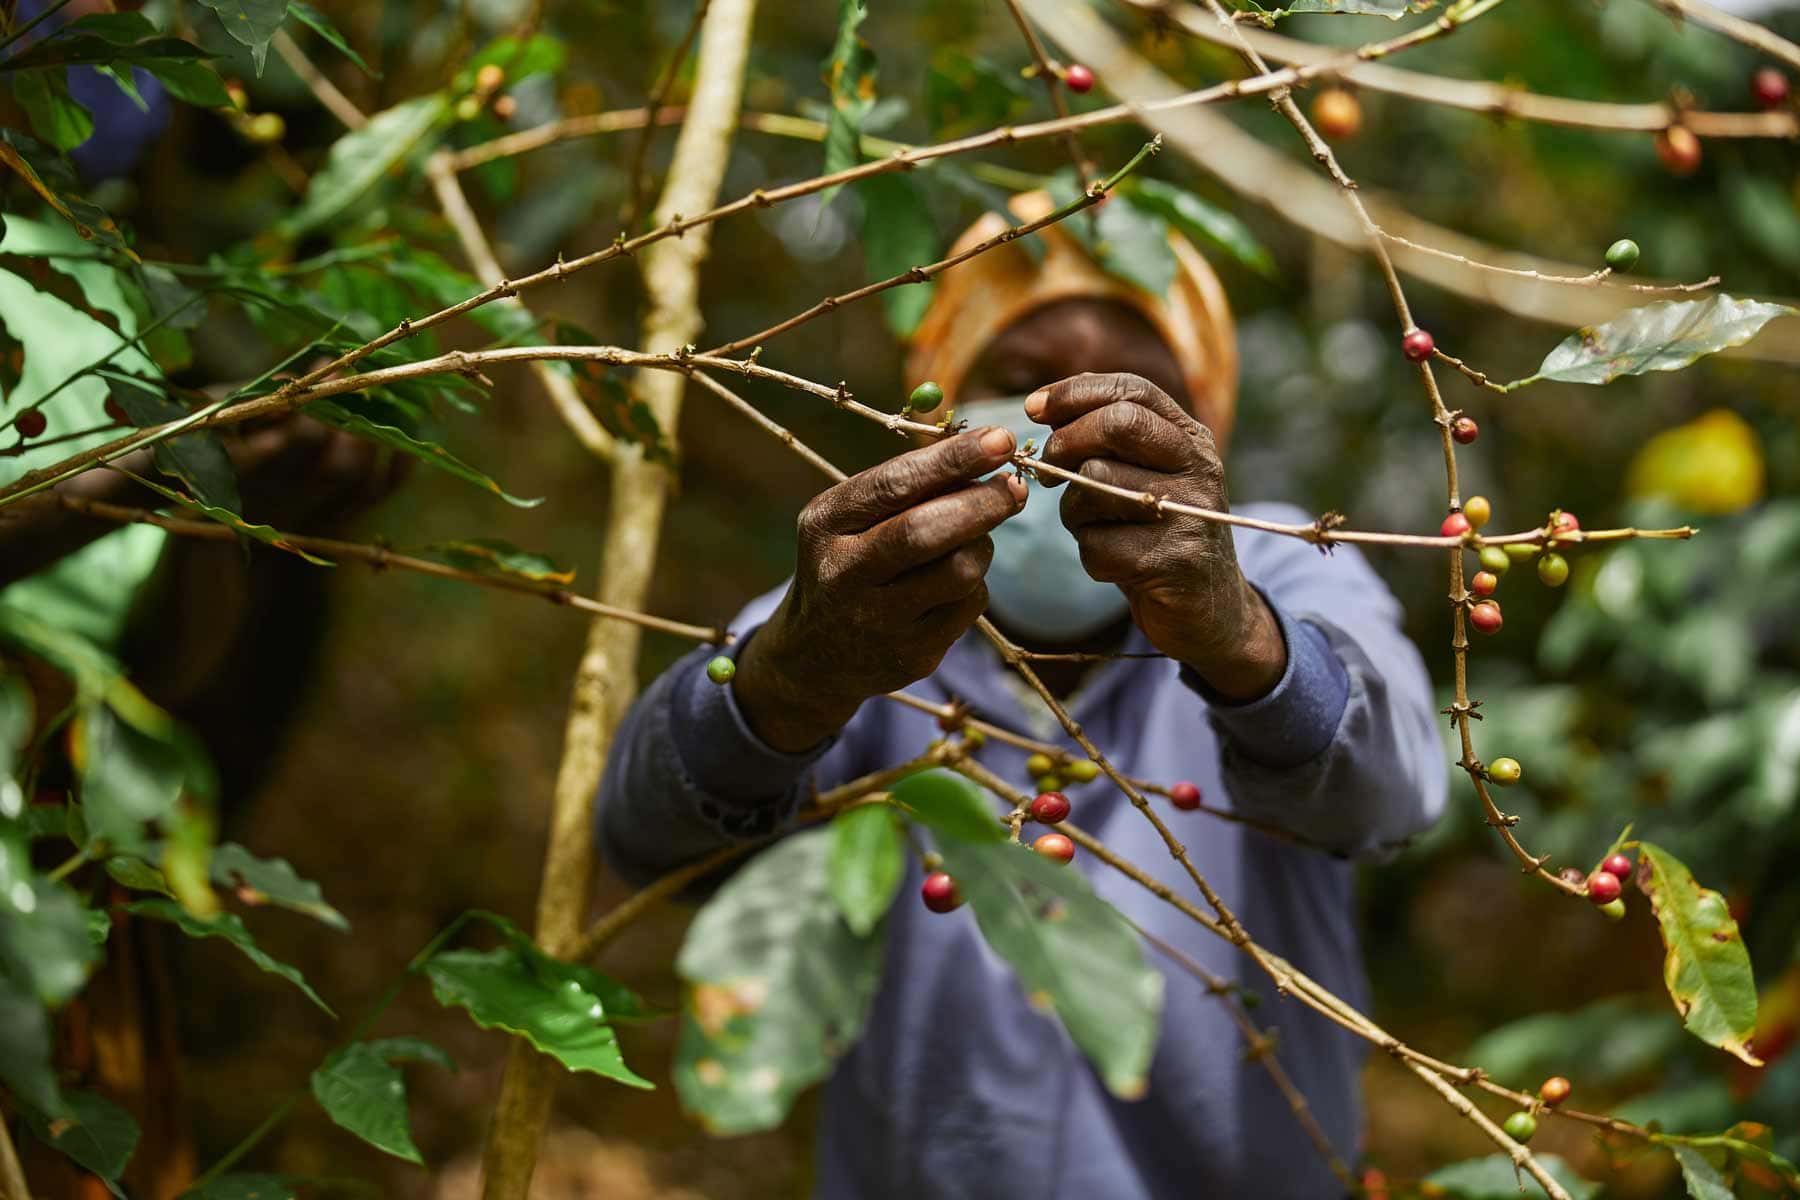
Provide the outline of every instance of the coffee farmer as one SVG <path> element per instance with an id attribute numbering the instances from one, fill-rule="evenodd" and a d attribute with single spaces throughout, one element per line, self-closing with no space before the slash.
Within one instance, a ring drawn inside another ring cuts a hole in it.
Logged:
<path id="1" fill-rule="evenodd" d="M 1026 649 L 1164 654 L 1088 663 L 1043 663 L 1045 679 L 1124 772 L 1161 782 L 1192 781 L 1209 803 L 1291 830 L 1305 845 L 1219 819 L 1157 798 L 1191 858 L 1257 939 L 1354 1004 L 1363 1000 L 1352 864 L 1426 829 L 1440 812 L 1446 788 L 1427 673 L 1399 627 L 1400 606 L 1356 551 L 1167 515 L 1078 486 L 1025 485 L 1000 465 L 1029 438 L 1047 461 L 1090 478 L 1213 510 L 1227 509 L 1225 457 L 1237 393 L 1232 321 L 1217 278 L 1191 244 L 1171 234 L 1178 272 L 1166 295 L 1153 296 L 1103 272 L 1070 235 L 1048 227 L 1041 259 L 1009 243 L 945 275 L 909 356 L 910 383 L 935 379 L 966 431 L 898 455 L 822 492 L 800 514 L 795 577 L 736 618 L 735 671 L 723 687 L 706 673 L 713 649 L 693 652 L 650 685 L 621 726 L 598 801 L 599 846 L 613 870 L 639 883 L 730 843 L 779 831 L 817 788 L 915 757 L 939 732 L 930 715 L 876 698 L 893 688 L 967 704 L 980 719 L 1074 748 L 972 624 L 984 612 Z M 900 898 L 888 919 L 883 981 L 862 1036 L 828 1081 L 817 1151 L 817 1195 L 835 1200 L 913 1197 L 1316 1200 L 1343 1192 L 1222 1007 L 1194 976 L 1151 954 L 1167 978 L 1165 1007 L 1146 1094 L 1130 1101 L 1112 1096 L 1053 1019 L 1033 1007 L 964 911 L 938 916 L 955 898 L 926 887 L 923 904 Z M 1146 930 L 1265 999 L 1256 1016 L 1280 1027 L 1279 1056 L 1343 1159 L 1356 1158 L 1362 1042 L 1274 992 L 1248 958 L 1120 875 L 1077 855 L 1097 892 Z M 1143 816 L 1103 780 L 1073 790 L 1074 820 L 1183 895 L 1193 887 Z M 989 740 L 980 761 L 1026 787 L 1025 752 Z M 1283 522 L 1308 519 L 1292 506 L 1256 503 L 1238 511 Z M 959 251 L 1003 228 L 992 213 L 962 235 Z M 1049 209 L 1036 195 L 1014 203 L 1021 220 Z"/>

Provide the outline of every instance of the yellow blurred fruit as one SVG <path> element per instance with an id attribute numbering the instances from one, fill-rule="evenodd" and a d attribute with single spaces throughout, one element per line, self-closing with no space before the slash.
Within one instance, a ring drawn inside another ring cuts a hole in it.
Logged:
<path id="1" fill-rule="evenodd" d="M 1734 513 L 1759 502 L 1765 491 L 1765 461 L 1757 434 L 1743 419 L 1727 409 L 1715 409 L 1688 423 L 1655 435 L 1639 451 L 1628 470 L 1626 488 L 1632 497 L 1663 497 L 1691 512 L 1710 516 Z"/>
<path id="2" fill-rule="evenodd" d="M 475 83 L 476 91 L 484 95 L 497 91 L 504 81 L 505 75 L 503 68 L 496 64 L 491 63 L 481 67 L 476 76 Z"/>
<path id="3" fill-rule="evenodd" d="M 1328 139 L 1338 141 L 1354 138 L 1362 126 L 1362 114 L 1359 101 L 1352 93 L 1342 87 L 1332 87 L 1320 92 L 1311 104 L 1311 116 L 1320 133 Z"/>

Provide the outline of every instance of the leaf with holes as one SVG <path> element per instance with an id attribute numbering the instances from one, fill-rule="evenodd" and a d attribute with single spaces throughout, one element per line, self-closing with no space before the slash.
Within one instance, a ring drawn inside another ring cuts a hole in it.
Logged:
<path id="1" fill-rule="evenodd" d="M 115 1196 L 124 1196 L 116 1181 L 129 1162 L 139 1140 L 139 1127 L 126 1110 L 95 1092 L 71 1092 L 64 1093 L 65 1109 L 54 1117 L 28 1110 L 25 1118 L 37 1137 L 101 1179 Z"/>
<path id="2" fill-rule="evenodd" d="M 1580 329 L 1552 350 L 1534 375 L 1505 385 L 1509 390 L 1542 380 L 1601 385 L 1626 375 L 1673 371 L 1688 367 L 1702 357 L 1749 342 L 1772 319 L 1800 314 L 1800 310 L 1784 305 L 1717 294 L 1701 300 L 1661 302 L 1629 310 L 1601 325 Z"/>
<path id="3" fill-rule="evenodd" d="M 521 938 L 491 951 L 458 950 L 442 951 L 427 961 L 424 968 L 439 1004 L 464 1008 L 478 1025 L 523 1037 L 539 1050 L 555 1058 L 571 1071 L 594 1073 L 634 1087 L 654 1087 L 625 1065 L 599 988 L 593 985 L 598 972 L 551 958 Z"/>
<path id="4" fill-rule="evenodd" d="M 673 1078 L 684 1107 L 715 1134 L 738 1134 L 774 1128 L 783 1121 L 800 1091 L 826 1076 L 860 1034 L 879 982 L 883 953 L 881 932 L 859 937 L 843 920 L 829 890 L 827 868 L 831 839 L 822 831 L 788 837 L 761 853 L 728 880 L 696 916 L 676 960 L 676 969 L 687 984 Z"/>
<path id="5" fill-rule="evenodd" d="M 269 44 L 287 16 L 288 0 L 200 0 L 202 6 L 213 11 L 228 34 L 235 40 L 249 48 L 258 74 L 262 72 Z"/>
<path id="6" fill-rule="evenodd" d="M 1686 1028 L 1696 1036 L 1756 1067 L 1762 1064 L 1747 1045 L 1756 1028 L 1757 995 L 1749 956 L 1723 896 L 1698 884 L 1681 861 L 1661 847 L 1645 842 L 1639 844 L 1638 885 L 1647 895 L 1659 922 L 1665 947 L 1664 981 Z"/>
<path id="7" fill-rule="evenodd" d="M 904 175 L 891 174 L 862 179 L 855 187 L 864 204 L 861 231 L 866 273 L 873 279 L 883 279 L 929 263 L 937 259 L 938 237 L 928 204 L 916 183 Z M 897 337 L 907 338 L 915 331 L 928 306 L 936 284 L 928 280 L 893 287 L 881 294 L 888 327 Z"/>
<path id="8" fill-rule="evenodd" d="M 1234 214 L 1213 205 L 1193 193 L 1165 181 L 1147 178 L 1135 178 L 1126 182 L 1120 193 L 1130 204 L 1161 217 L 1191 239 L 1224 252 L 1241 264 L 1269 278 L 1277 276 L 1276 264 L 1269 251 Z"/>
<path id="9" fill-rule="evenodd" d="M 1518 1169 L 1509 1156 L 1495 1154 L 1480 1158 L 1467 1160 L 1444 1167 L 1427 1176 L 1424 1182 L 1438 1189 L 1430 1194 L 1453 1200 L 1518 1200 L 1520 1196 L 1541 1198 L 1547 1195 L 1542 1186 L 1528 1174 Z M 1594 1200 L 1602 1193 L 1600 1185 L 1584 1180 L 1559 1156 L 1548 1154 L 1535 1154 L 1536 1159 L 1573 1200 Z"/>
<path id="10" fill-rule="evenodd" d="M 376 1148 L 407 1161 L 423 1165 L 423 1160 L 411 1136 L 403 1077 L 395 1062 L 424 1061 L 454 1071 L 454 1063 L 441 1048 L 415 1037 L 398 1037 L 350 1044 L 332 1055 L 311 1074 L 311 1093 L 333 1122 Z"/>
<path id="11" fill-rule="evenodd" d="M 480 538 L 440 543 L 428 548 L 427 552 L 453 566 L 483 574 L 513 578 L 536 584 L 568 585 L 574 581 L 576 572 L 543 555 L 522 550 L 500 539 Z"/>
<path id="12" fill-rule="evenodd" d="M 350 925 L 340 912 L 326 902 L 318 885 L 301 877 L 285 859 L 260 859 L 236 843 L 222 843 L 211 853 L 209 869 L 212 881 L 220 887 L 237 890 L 240 899 L 253 904 L 270 904 L 309 916 L 336 929 L 347 931 Z"/>
<path id="13" fill-rule="evenodd" d="M 199 939 L 222 938 L 237 948 L 261 970 L 285 979 L 301 990 L 315 1005 L 328 1014 L 335 1016 L 332 1010 L 312 988 L 297 969 L 272 958 L 258 946 L 240 918 L 230 913 L 220 913 L 209 918 L 195 917 L 172 901 L 160 899 L 146 899 L 125 906 L 128 912 L 173 923 L 187 936 Z"/>
<path id="14" fill-rule="evenodd" d="M 851 930 L 859 936 L 868 936 L 877 926 L 891 905 L 906 868 L 906 853 L 899 822 L 892 808 L 884 804 L 864 804 L 850 808 L 834 817 L 829 826 L 831 842 L 827 870 L 829 892 Z"/>
<path id="15" fill-rule="evenodd" d="M 435 93 L 411 99 L 374 115 L 362 128 L 349 132 L 334 143 L 322 168 L 313 175 L 301 204 L 280 226 L 287 235 L 297 237 L 333 221 L 370 192 L 382 179 L 422 150 L 448 110 L 448 100 L 441 94 Z"/>
<path id="16" fill-rule="evenodd" d="M 990 811 L 980 825 L 971 825 L 975 813 L 988 811 L 979 788 L 963 778 L 941 771 L 903 779 L 892 791 L 933 830 L 946 870 L 955 878 L 991 948 L 1010 963 L 1032 1003 L 1053 1011 L 1113 1094 L 1128 1099 L 1142 1096 L 1159 1027 L 1163 994 L 1163 977 L 1144 960 L 1141 944 L 1131 924 L 1109 904 L 1097 897 L 1083 875 L 1005 838 Z M 960 802 L 948 799 L 952 789 L 965 792 Z"/>

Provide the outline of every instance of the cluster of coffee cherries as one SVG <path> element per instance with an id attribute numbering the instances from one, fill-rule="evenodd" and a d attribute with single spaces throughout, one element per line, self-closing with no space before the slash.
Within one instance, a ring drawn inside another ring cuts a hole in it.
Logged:
<path id="1" fill-rule="evenodd" d="M 1546 547 L 1531 543 L 1511 543 L 1481 546 L 1478 552 L 1480 568 L 1469 580 L 1470 603 L 1469 622 L 1478 632 L 1489 634 L 1498 633 L 1504 623 L 1500 604 L 1492 598 L 1504 576 L 1514 564 L 1536 560 L 1536 572 L 1540 581 L 1551 588 L 1561 587 L 1569 579 L 1570 567 L 1565 557 L 1555 549 L 1558 535 L 1578 533 L 1581 524 L 1574 514 L 1559 510 L 1550 515 L 1548 527 L 1552 532 Z M 1445 518 L 1440 527 L 1440 536 L 1470 539 L 1488 523 L 1492 515 L 1491 503 L 1484 497 L 1474 496 Z"/>
<path id="2" fill-rule="evenodd" d="M 1565 882 L 1585 887 L 1585 894 L 1604 914 L 1615 920 L 1623 917 L 1626 911 L 1622 893 L 1625 885 L 1632 877 L 1634 866 L 1633 861 L 1623 853 L 1612 853 L 1591 873 L 1583 877 L 1578 868 L 1565 868 L 1561 875 Z"/>
<path id="3" fill-rule="evenodd" d="M 1516 1142 L 1524 1144 L 1532 1139 L 1538 1129 L 1538 1121 L 1533 1110 L 1521 1109 L 1509 1115 L 1502 1124 L 1503 1131 Z M 1554 1076 L 1545 1080 L 1540 1086 L 1538 1095 L 1542 1106 L 1555 1107 L 1567 1099 L 1573 1089 L 1570 1080 L 1561 1076 Z"/>

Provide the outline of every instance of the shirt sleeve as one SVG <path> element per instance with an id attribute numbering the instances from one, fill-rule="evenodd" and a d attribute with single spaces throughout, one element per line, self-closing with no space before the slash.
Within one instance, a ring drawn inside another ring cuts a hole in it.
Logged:
<path id="1" fill-rule="evenodd" d="M 730 685 L 712 683 L 705 664 L 720 653 L 736 658 L 773 605 L 768 596 L 750 606 L 739 620 L 752 622 L 730 648 L 701 647 L 680 659 L 642 692 L 616 731 L 596 801 L 597 846 L 607 867 L 633 886 L 641 886 L 670 870 L 732 844 L 765 837 L 786 827 L 811 789 L 813 770 L 839 740 L 835 736 L 798 755 L 768 747 L 748 726 Z"/>
<path id="2" fill-rule="evenodd" d="M 1237 538 L 1241 569 L 1271 604 L 1287 646 L 1288 665 L 1273 691 L 1249 704 L 1233 705 L 1209 696 L 1203 680 L 1184 668 L 1181 678 L 1208 702 L 1208 716 L 1221 738 L 1225 784 L 1235 810 L 1292 830 L 1315 844 L 1351 856 L 1379 856 L 1431 826 L 1442 812 L 1448 787 L 1431 687 L 1421 656 L 1402 631 L 1398 601 L 1354 548 L 1338 545 L 1329 557 L 1299 539 L 1246 530 Z M 1272 519 L 1297 522 L 1307 518 L 1296 509 L 1272 514 Z"/>

